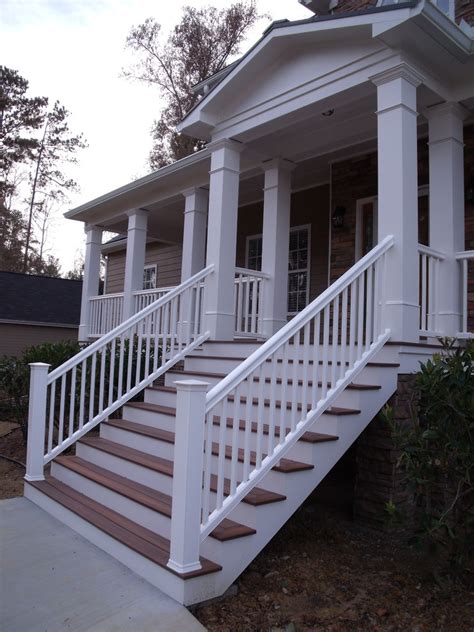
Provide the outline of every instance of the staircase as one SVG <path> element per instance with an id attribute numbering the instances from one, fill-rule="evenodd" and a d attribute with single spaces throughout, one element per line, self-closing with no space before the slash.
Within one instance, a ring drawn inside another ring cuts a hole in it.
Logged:
<path id="1" fill-rule="evenodd" d="M 70 431 L 67 440 L 49 441 L 45 462 L 51 461 L 51 470 L 45 478 L 29 469 L 24 495 L 178 601 L 190 605 L 222 594 L 293 514 L 337 462 L 396 390 L 398 363 L 397 349 L 386 345 L 390 333 L 382 327 L 382 260 L 393 242 L 388 238 L 267 342 L 253 340 L 209 341 L 198 327 L 171 352 L 163 352 L 161 372 L 156 366 L 142 381 L 141 374 L 130 382 L 139 384 L 144 401 L 131 401 L 118 392 L 114 403 L 105 404 L 97 415 L 93 404 L 90 419 L 75 430 L 75 399 L 69 408 L 63 397 L 72 380 L 61 389 L 59 425 L 69 411 Z M 140 315 L 125 327 L 135 327 L 135 337 L 152 331 L 152 324 L 138 326 Z M 61 446 L 75 443 L 75 454 L 64 455 Z M 95 361 L 105 373 L 111 369 L 105 360 Z M 186 286 L 198 292 L 201 277 Z M 181 336 L 167 325 L 165 337 Z M 164 386 L 155 383 L 158 376 L 164 374 Z M 165 296 L 157 302 L 161 310 L 167 301 Z M 49 395 L 50 408 L 56 402 L 54 393 Z M 35 428 L 30 410 L 30 429 Z M 92 429 L 101 421 L 98 433 Z M 210 385 L 208 394 L 202 383 Z M 190 301 L 182 301 L 188 310 Z M 150 306 L 144 317 L 150 318 Z"/>

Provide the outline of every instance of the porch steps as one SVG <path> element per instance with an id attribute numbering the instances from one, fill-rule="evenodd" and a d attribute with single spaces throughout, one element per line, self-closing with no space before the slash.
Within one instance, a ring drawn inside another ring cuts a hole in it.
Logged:
<path id="1" fill-rule="evenodd" d="M 137 553 L 170 572 L 175 573 L 166 566 L 169 559 L 170 541 L 146 528 L 76 491 L 53 477 L 48 477 L 43 481 L 35 481 L 28 484 L 38 490 L 70 511 L 79 516 L 107 535 L 123 544 Z M 221 566 L 201 556 L 200 561 L 202 566 L 200 570 L 189 572 L 178 576 L 184 580 L 223 570 Z"/>
<path id="2" fill-rule="evenodd" d="M 279 530 L 347 450 L 396 389 L 398 364 L 397 349 L 385 354 L 380 363 L 378 356 L 355 378 L 354 382 L 295 444 L 285 456 L 241 501 L 201 544 L 202 571 L 178 576 L 167 568 L 170 542 L 176 403 L 175 380 L 196 379 L 216 383 L 245 358 L 256 341 L 220 342 L 206 344 L 184 359 L 183 370 L 171 370 L 165 375 L 165 386 L 152 386 L 144 390 L 145 402 L 129 402 L 123 406 L 121 418 L 104 421 L 100 427 L 100 436 L 85 436 L 76 443 L 76 455 L 58 456 L 52 463 L 51 476 L 44 481 L 26 483 L 25 495 L 131 568 L 146 579 L 186 605 L 221 595 Z M 257 442 L 262 441 L 264 459 L 272 428 L 274 445 L 279 441 L 282 423 L 290 425 L 291 400 L 296 397 L 298 410 L 303 410 L 303 401 L 311 401 L 310 390 L 303 398 L 302 375 L 299 368 L 284 379 L 291 389 L 285 393 L 287 398 L 276 406 L 277 418 L 270 420 L 270 372 L 264 369 L 258 391 L 263 394 L 264 414 L 260 423 L 253 417 L 246 423 L 250 428 L 249 462 L 255 463 Z M 239 481 L 244 467 L 244 442 L 246 421 L 228 416 L 224 428 L 224 498 L 230 494 L 231 438 L 237 436 L 236 476 Z M 219 418 L 216 414 L 212 433 L 211 497 L 216 499 L 218 490 L 215 468 L 219 459 Z M 249 403 L 252 416 L 258 412 L 260 398 L 253 396 Z M 241 415 L 248 406 L 246 396 L 239 394 Z M 314 383 L 321 387 L 320 371 L 315 372 Z M 282 383 L 283 373 L 276 378 Z"/>

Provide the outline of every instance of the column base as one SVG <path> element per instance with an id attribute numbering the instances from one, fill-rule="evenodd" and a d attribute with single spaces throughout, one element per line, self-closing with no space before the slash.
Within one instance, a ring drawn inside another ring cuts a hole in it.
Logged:
<path id="1" fill-rule="evenodd" d="M 89 326 L 84 324 L 80 324 L 79 326 L 78 333 L 78 341 L 81 342 L 89 342 Z"/>
<path id="2" fill-rule="evenodd" d="M 204 316 L 204 331 L 210 331 L 210 340 L 233 340 L 235 333 L 235 318 L 234 314 L 210 312 L 206 312 Z"/>
<path id="3" fill-rule="evenodd" d="M 419 305 L 405 303 L 392 301 L 387 301 L 383 310 L 382 325 L 384 329 L 390 329 L 392 339 L 397 340 L 402 340 L 406 342 L 418 342 L 420 335 L 420 316 Z"/>
<path id="4" fill-rule="evenodd" d="M 280 330 L 283 326 L 287 324 L 287 319 L 263 319 L 262 321 L 261 330 L 260 334 L 267 339 L 271 337 Z"/>

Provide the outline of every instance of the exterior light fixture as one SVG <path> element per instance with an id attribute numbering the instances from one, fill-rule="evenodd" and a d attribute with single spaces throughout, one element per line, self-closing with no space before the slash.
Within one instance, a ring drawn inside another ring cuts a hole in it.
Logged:
<path id="1" fill-rule="evenodd" d="M 344 224 L 344 217 L 346 212 L 346 208 L 342 206 L 336 206 L 335 210 L 332 216 L 332 224 L 334 228 L 342 228 Z"/>
<path id="2" fill-rule="evenodd" d="M 327 117 L 329 117 L 333 115 L 334 113 L 334 109 L 329 109 L 329 110 L 322 112 L 322 116 Z"/>

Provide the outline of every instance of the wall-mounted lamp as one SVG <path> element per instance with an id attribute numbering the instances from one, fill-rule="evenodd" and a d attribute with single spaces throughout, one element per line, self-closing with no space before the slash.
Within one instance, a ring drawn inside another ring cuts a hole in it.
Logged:
<path id="1" fill-rule="evenodd" d="M 474 175 L 473 175 L 469 177 L 468 178 L 466 183 L 465 192 L 465 201 L 466 203 L 470 203 L 474 202 Z"/>
<path id="2" fill-rule="evenodd" d="M 342 206 L 336 206 L 335 210 L 332 216 L 332 224 L 334 228 L 339 228 L 343 227 L 344 223 L 344 217 L 346 212 L 346 208 Z"/>

